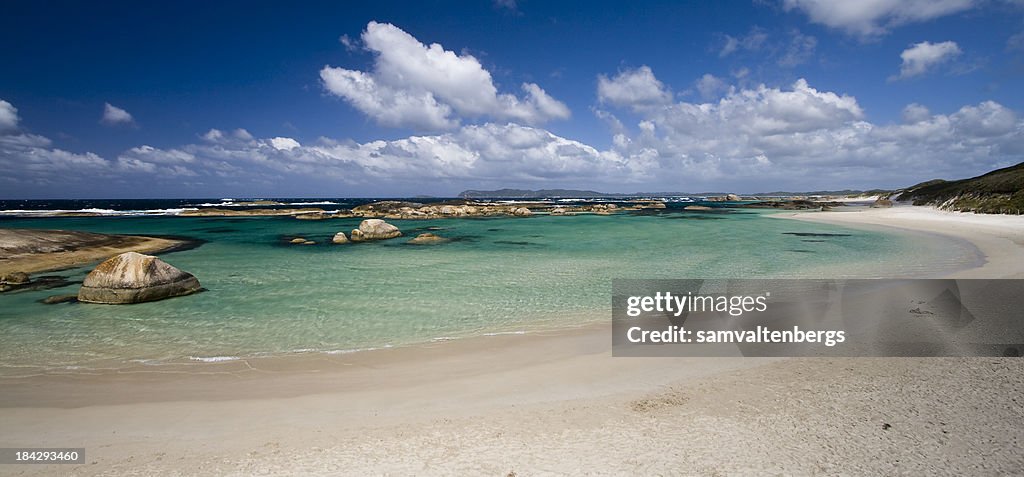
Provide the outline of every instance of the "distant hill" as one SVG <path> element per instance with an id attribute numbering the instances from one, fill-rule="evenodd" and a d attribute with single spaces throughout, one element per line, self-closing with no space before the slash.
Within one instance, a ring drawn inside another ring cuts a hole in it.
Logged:
<path id="1" fill-rule="evenodd" d="M 945 210 L 964 211 L 983 213 L 991 213 L 1020 214 L 1024 213 L 1024 162 L 1013 166 L 996 170 L 973 178 L 951 181 L 938 179 L 925 182 L 906 188 L 898 195 L 897 200 L 903 201 L 909 200 L 915 205 L 932 205 Z"/>

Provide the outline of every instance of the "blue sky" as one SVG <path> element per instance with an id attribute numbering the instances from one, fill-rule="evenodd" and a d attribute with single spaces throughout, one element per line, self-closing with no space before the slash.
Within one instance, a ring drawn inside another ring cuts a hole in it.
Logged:
<path id="1" fill-rule="evenodd" d="M 608 191 L 753 191 L 897 187 L 937 177 L 959 178 L 1024 161 L 1024 81 L 1024 3 L 1010 0 L 870 1 L 795 0 L 740 2 L 501 2 L 365 2 L 283 3 L 179 2 L 148 5 L 16 2 L 6 3 L 0 87 L 0 198 L 453 195 L 467 188 L 584 188 Z"/>

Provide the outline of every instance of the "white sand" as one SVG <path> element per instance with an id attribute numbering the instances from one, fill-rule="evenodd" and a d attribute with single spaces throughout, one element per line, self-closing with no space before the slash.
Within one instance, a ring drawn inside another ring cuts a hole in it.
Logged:
<path id="1" fill-rule="evenodd" d="M 1024 216 L 978 214 L 942 211 L 934 208 L 899 205 L 891 208 L 858 208 L 847 211 L 840 209 L 829 212 L 807 212 L 787 214 L 773 214 L 772 217 L 787 218 L 857 227 L 866 225 L 892 227 L 940 234 L 966 240 L 975 245 L 986 257 L 986 263 L 980 267 L 956 272 L 952 277 L 959 278 L 1024 278 Z"/>
<path id="2" fill-rule="evenodd" d="M 276 360 L 206 367 L 211 373 L 16 379 L 0 381 L 0 446 L 85 446 L 89 464 L 77 466 L 0 466 L 2 475 L 70 473 L 76 475 L 432 475 L 763 475 L 986 475 L 1019 474 L 1024 467 L 1023 360 L 1014 358 L 888 359 L 612 358 L 607 325 L 576 330 L 476 338 L 434 345 L 292 361 Z M 800 219 L 897 226 L 954 235 L 974 242 L 989 258 L 982 268 L 958 273 L 962 276 L 1021 276 L 1021 218 L 986 218 L 898 208 L 860 212 L 797 214 Z"/>
<path id="3" fill-rule="evenodd" d="M 831 202 L 852 203 L 865 203 L 869 204 L 874 202 L 880 198 L 880 196 L 874 195 L 873 196 L 853 197 L 849 197 L 827 198 L 823 199 Z"/>

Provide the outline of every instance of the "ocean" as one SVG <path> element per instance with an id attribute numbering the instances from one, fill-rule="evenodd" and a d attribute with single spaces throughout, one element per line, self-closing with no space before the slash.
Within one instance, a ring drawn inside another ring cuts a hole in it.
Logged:
<path id="1" fill-rule="evenodd" d="M 251 357 L 316 353 L 344 353 L 502 333 L 519 333 L 589 324 L 610 319 L 612 278 L 928 277 L 963 268 L 978 261 L 978 251 L 965 242 L 927 234 L 834 226 L 768 217 L 773 211 L 722 209 L 705 212 L 681 210 L 690 200 L 669 201 L 666 209 L 598 215 L 468 218 L 428 220 L 391 220 L 406 236 L 388 241 L 339 245 L 329 243 L 335 232 L 356 229 L 361 218 L 306 221 L 285 217 L 177 217 L 174 210 L 228 201 L 195 199 L 166 201 L 1 201 L 0 227 L 58 229 L 125 234 L 185 236 L 205 242 L 197 248 L 164 254 L 161 259 L 195 275 L 207 291 L 189 296 L 136 305 L 41 304 L 46 296 L 77 293 L 78 283 L 61 288 L 0 294 L 0 376 L 87 372 L 141 366 L 228 361 Z M 365 204 L 363 199 L 276 199 L 282 203 L 330 209 Z M 452 239 L 437 245 L 409 245 L 407 239 L 427 231 Z M 56 210 L 103 210 L 97 217 L 36 217 Z M 79 283 L 95 264 L 54 273 Z M 315 241 L 317 245 L 291 245 L 287 240 L 299 236 Z"/>

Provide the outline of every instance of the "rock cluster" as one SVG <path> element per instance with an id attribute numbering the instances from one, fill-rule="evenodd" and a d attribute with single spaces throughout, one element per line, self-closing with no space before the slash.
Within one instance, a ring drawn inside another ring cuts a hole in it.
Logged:
<path id="1" fill-rule="evenodd" d="M 734 207 L 741 208 L 773 209 L 794 210 L 802 210 L 821 209 L 844 206 L 843 202 L 813 201 L 809 200 L 772 200 L 733 205 Z"/>
<path id="2" fill-rule="evenodd" d="M 740 196 L 732 193 L 721 196 L 717 196 L 707 197 L 705 200 L 709 202 L 738 201 L 743 200 Z"/>
<path id="3" fill-rule="evenodd" d="M 645 202 L 640 205 L 625 208 L 621 208 L 615 204 L 596 204 L 572 206 L 564 205 L 558 205 L 549 210 L 549 215 L 570 215 L 591 213 L 599 215 L 610 215 L 621 210 L 633 210 L 645 208 L 658 208 L 655 202 Z"/>

